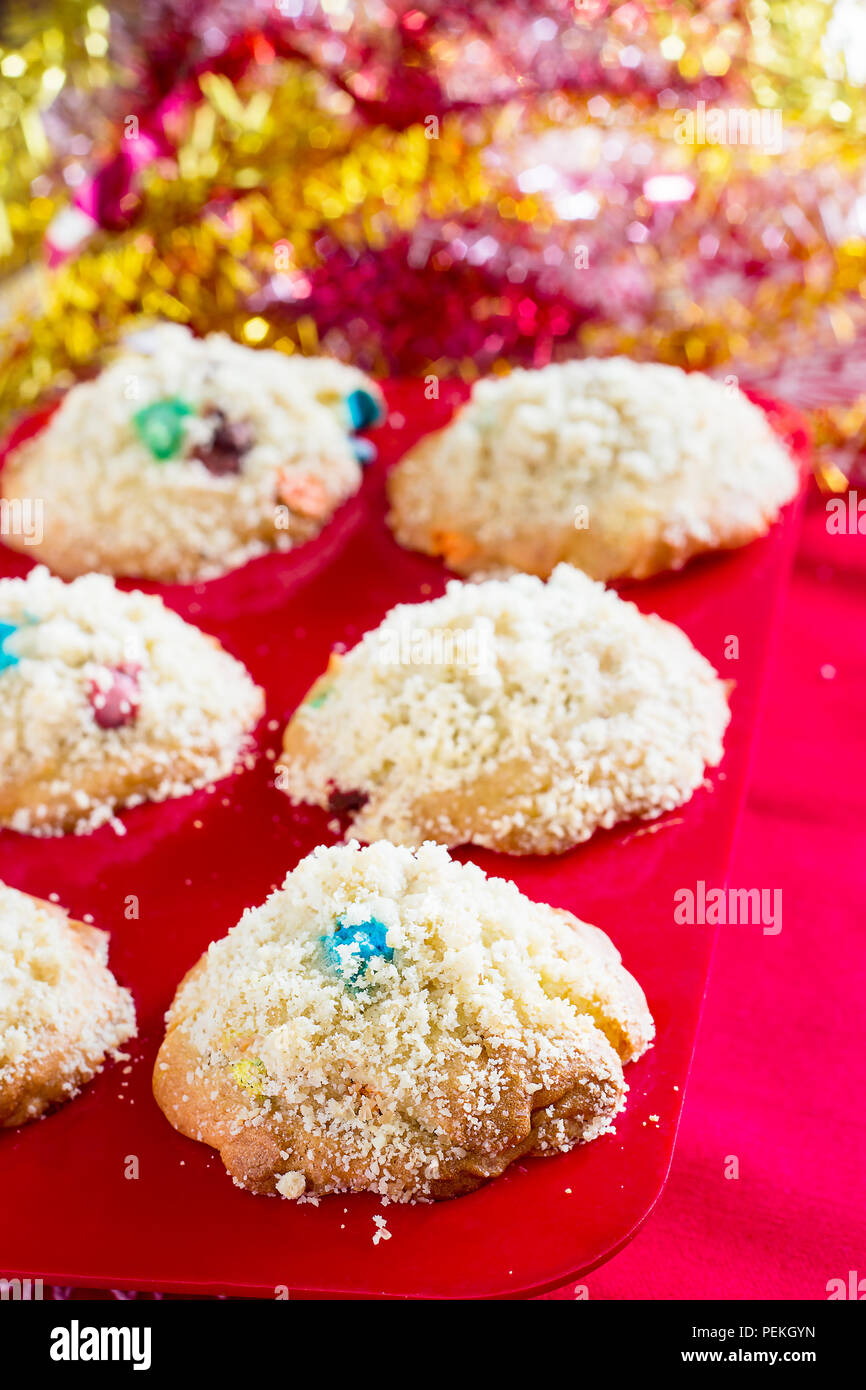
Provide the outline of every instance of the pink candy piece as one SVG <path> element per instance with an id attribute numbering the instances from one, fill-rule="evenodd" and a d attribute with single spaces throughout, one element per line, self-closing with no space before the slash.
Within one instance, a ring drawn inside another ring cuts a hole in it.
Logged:
<path id="1" fill-rule="evenodd" d="M 103 729 L 111 729 L 121 727 L 133 722 L 137 715 L 140 702 L 138 675 L 140 666 L 128 664 L 120 667 L 107 668 L 104 674 L 91 682 L 89 697 L 96 723 Z"/>

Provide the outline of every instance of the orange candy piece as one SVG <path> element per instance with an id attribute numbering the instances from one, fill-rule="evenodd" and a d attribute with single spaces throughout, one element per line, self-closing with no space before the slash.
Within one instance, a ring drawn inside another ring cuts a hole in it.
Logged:
<path id="1" fill-rule="evenodd" d="M 291 473 L 286 470 L 280 470 L 278 475 L 277 492 L 280 499 L 294 512 L 300 515 L 317 520 L 327 515 L 330 509 L 330 501 L 328 491 L 320 479 L 314 475 Z"/>

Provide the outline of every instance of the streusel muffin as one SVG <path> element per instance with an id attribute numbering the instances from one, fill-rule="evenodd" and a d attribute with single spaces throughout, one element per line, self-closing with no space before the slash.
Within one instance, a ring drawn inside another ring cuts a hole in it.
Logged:
<path id="1" fill-rule="evenodd" d="M 390 523 L 400 544 L 437 555 L 460 574 L 512 569 L 547 577 L 559 561 L 572 563 L 598 579 L 643 578 L 665 569 L 677 569 L 698 552 L 740 546 L 765 533 L 798 488 L 798 469 L 760 410 L 732 385 L 674 367 L 615 358 L 573 361 L 477 382 L 471 398 L 446 428 L 422 439 L 389 476 Z"/>
<path id="2" fill-rule="evenodd" d="M 563 1151 L 605 1133 L 626 1101 L 623 1065 L 642 1055 L 655 1030 L 643 993 L 605 933 L 567 913 L 529 900 L 512 884 L 452 860 L 444 848 L 430 843 L 415 851 L 381 842 L 314 850 L 261 906 L 248 910 L 228 936 L 213 944 L 181 984 L 167 1016 L 167 1032 L 154 1069 L 154 1096 L 170 1121 L 180 1132 L 215 1147 L 238 1186 L 291 1198 L 337 1191 L 372 1191 L 396 1200 L 451 1197 L 469 1191 L 527 1153 Z"/>
<path id="3" fill-rule="evenodd" d="M 558 853 L 629 817 L 652 817 L 685 803 L 720 758 L 729 714 L 725 685 L 680 629 L 638 609 L 569 565 L 561 565 L 547 583 L 527 574 L 479 583 L 450 582 L 443 598 L 395 608 L 345 656 L 336 656 L 287 725 L 276 783 L 294 802 L 312 803 L 349 816 L 352 833 L 366 841 L 384 838 L 411 845 L 432 838 L 451 846 L 467 842 L 515 853 Z"/>
<path id="4" fill-rule="evenodd" d="M 178 325 L 163 324 L 131 338 L 99 376 L 72 388 L 43 431 L 13 452 L 0 474 L 0 489 L 5 499 L 41 500 L 42 538 L 7 536 L 7 540 L 69 578 L 91 570 L 162 581 L 190 582 L 215 577 L 270 549 L 288 550 L 318 534 L 340 504 L 357 491 L 371 444 L 355 433 L 378 421 L 384 413 L 380 391 L 362 372 L 331 359 L 294 357 L 245 347 L 218 333 L 200 340 Z"/>
<path id="5" fill-rule="evenodd" d="M 180 796 L 229 775 L 246 754 L 248 737 L 263 711 L 263 697 L 243 666 L 210 637 L 180 618 L 156 597 L 119 591 L 109 577 L 89 574 L 67 584 L 39 566 L 24 579 L 0 579 L 0 826 L 37 835 L 86 832 L 114 819 L 115 810 L 142 802 Z"/>
<path id="6" fill-rule="evenodd" d="M 0 1126 L 13 1127 L 40 1116 L 46 1109 L 69 1098 L 102 1067 L 104 1060 L 135 1035 L 135 1013 L 131 993 L 118 985 L 108 967 L 108 938 L 106 933 L 71 919 L 62 908 L 0 884 Z"/>

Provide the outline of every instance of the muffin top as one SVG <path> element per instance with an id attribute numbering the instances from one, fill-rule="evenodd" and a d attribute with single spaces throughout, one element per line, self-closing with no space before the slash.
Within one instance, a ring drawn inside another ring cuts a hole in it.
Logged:
<path id="1" fill-rule="evenodd" d="M 573 567 L 562 564 L 547 583 L 526 574 L 480 583 L 451 582 L 442 598 L 395 608 L 320 680 L 288 726 L 278 784 L 295 799 L 328 805 L 335 791 L 356 794 L 352 830 L 364 841 L 385 836 L 410 845 L 430 836 L 453 845 L 468 840 L 498 848 L 560 850 L 629 815 L 655 814 L 684 802 L 703 779 L 705 767 L 719 762 L 728 713 L 725 685 L 680 629 L 635 607 Z"/>
<path id="2" fill-rule="evenodd" d="M 14 805 L 17 788 L 41 784 L 45 801 L 79 808 L 81 822 L 93 826 L 110 816 L 110 799 L 94 805 L 88 799 L 88 785 L 109 767 L 118 786 L 146 761 L 161 776 L 152 792 L 169 796 L 186 787 L 196 767 L 202 779 L 225 775 L 261 709 L 261 695 L 242 665 L 222 649 L 216 641 L 187 623 L 154 596 L 119 590 L 108 576 L 86 575 L 66 584 L 39 566 L 22 579 L 0 579 L 0 798 L 4 819 L 16 829 L 30 830 L 39 817 L 32 805 L 8 816 L 7 802 Z"/>
<path id="3" fill-rule="evenodd" d="M 44 429 L 10 456 L 0 483 L 5 495 L 44 498 L 44 536 L 34 550 L 64 576 L 94 569 L 161 579 L 199 580 L 225 572 L 270 547 L 285 548 L 315 531 L 360 484 L 359 442 L 352 433 L 379 418 L 383 408 L 378 388 L 361 371 L 329 358 L 308 358 L 246 347 L 219 333 L 198 339 L 182 326 L 163 323 L 130 336 L 96 378 L 72 387 Z M 290 509 L 290 523 L 281 530 L 274 513 L 280 505 Z"/>
<path id="4" fill-rule="evenodd" d="M 547 576 L 558 559 L 570 560 L 597 578 L 645 575 L 680 564 L 700 550 L 741 544 L 762 533 L 798 488 L 798 469 L 760 410 L 732 384 L 662 364 L 589 358 L 477 381 L 469 401 L 446 428 L 420 441 L 388 479 L 392 502 L 391 523 L 402 543 L 443 554 L 451 566 L 464 574 L 508 566 Z"/>
<path id="5" fill-rule="evenodd" d="M 414 852 L 383 841 L 363 849 L 356 844 L 314 850 L 261 906 L 247 911 L 226 938 L 215 942 L 179 989 L 166 1020 L 190 1050 L 186 1091 L 228 1072 L 245 1098 L 231 1125 L 291 1117 L 285 1170 L 305 1174 L 316 1188 L 352 1186 L 387 1192 L 424 1191 L 446 1164 L 467 1151 L 498 1151 L 513 1142 L 518 1115 L 529 1133 L 531 1111 L 549 1095 L 559 1095 L 588 1073 L 615 1089 L 618 1109 L 622 1063 L 642 1054 L 654 1029 L 642 992 L 601 930 L 523 896 L 513 884 L 451 859 L 445 848 L 429 843 Z"/>
<path id="6" fill-rule="evenodd" d="M 97 1068 L 105 1056 L 135 1034 L 135 1017 L 131 994 L 117 986 L 107 967 L 108 941 L 106 934 L 70 921 L 63 910 L 0 883 L 0 1119 L 7 1107 L 40 1110 L 40 1093 L 43 1089 L 55 1092 L 66 1085 L 70 1091 Z"/>

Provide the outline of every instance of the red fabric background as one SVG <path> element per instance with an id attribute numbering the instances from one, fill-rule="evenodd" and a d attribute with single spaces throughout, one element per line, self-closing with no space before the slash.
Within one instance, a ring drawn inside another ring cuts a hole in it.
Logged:
<path id="1" fill-rule="evenodd" d="M 721 927 L 671 1176 L 657 1208 L 630 1246 L 583 1281 L 591 1299 L 827 1299 L 827 1280 L 866 1274 L 866 1058 L 863 1005 L 866 974 L 866 536 L 832 535 L 826 529 L 825 501 L 815 493 L 810 500 L 792 582 L 779 616 L 756 743 L 750 789 L 735 848 L 729 883 L 734 887 L 781 888 L 784 926 L 777 936 L 763 936 L 754 927 Z M 739 1159 L 739 1179 L 723 1176 L 729 1154 Z M 546 1297 L 574 1298 L 573 1285 Z"/>

